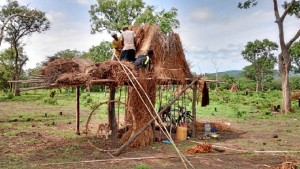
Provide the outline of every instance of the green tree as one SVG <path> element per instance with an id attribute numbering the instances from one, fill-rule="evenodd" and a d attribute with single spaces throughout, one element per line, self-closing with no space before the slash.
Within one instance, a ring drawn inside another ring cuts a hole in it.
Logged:
<path id="1" fill-rule="evenodd" d="M 236 78 L 228 74 L 225 74 L 220 77 L 220 81 L 224 82 L 225 83 L 221 83 L 220 86 L 222 89 L 226 89 L 226 90 L 230 89 L 232 85 L 236 83 L 237 80 L 235 79 Z"/>
<path id="2" fill-rule="evenodd" d="M 157 24 L 159 25 L 162 32 L 167 33 L 172 31 L 172 29 L 177 28 L 178 28 L 180 24 L 177 18 L 177 11 L 179 11 L 175 8 L 171 8 L 171 10 L 169 11 L 161 10 L 163 11 L 158 12 L 157 17 Z"/>
<path id="3" fill-rule="evenodd" d="M 4 72 L 0 74 L 2 74 L 3 81 L 13 80 L 17 80 L 16 77 L 16 72 L 19 73 L 18 79 L 18 81 L 20 76 L 23 72 L 23 69 L 22 69 L 24 65 L 28 59 L 28 57 L 24 54 L 23 49 L 22 47 L 19 47 L 18 52 L 18 58 L 17 62 L 15 62 L 16 54 L 15 50 L 11 47 L 12 48 L 9 48 L 0 53 L 0 64 Z M 11 91 L 15 91 L 15 85 L 12 85 L 10 89 Z"/>
<path id="4" fill-rule="evenodd" d="M 299 90 L 300 88 L 300 77 L 294 76 L 292 77 L 290 77 L 290 82 L 291 90 Z"/>
<path id="5" fill-rule="evenodd" d="M 8 84 L 9 76 L 9 72 L 7 72 L 5 68 L 1 63 L 0 65 L 0 89 L 5 89 L 9 87 Z"/>
<path id="6" fill-rule="evenodd" d="M 22 17 L 18 16 L 11 18 L 6 25 L 4 30 L 6 34 L 5 40 L 10 43 L 11 47 L 14 51 L 13 59 L 14 63 L 14 70 L 12 79 L 17 81 L 20 77 L 22 72 L 23 67 L 28 60 L 27 56 L 23 53 L 23 47 L 24 43 L 22 41 L 24 37 L 32 35 L 34 33 L 40 33 L 45 31 L 50 28 L 50 23 L 46 17 L 44 12 L 36 9 L 30 9 L 25 6 L 20 6 L 17 1 L 8 1 L 13 3 L 12 7 L 10 5 L 2 7 L 1 12 L 4 17 L 8 17 L 14 14 L 16 9 L 24 10 L 31 17 Z M 20 95 L 19 87 L 19 83 L 14 83 L 14 95 Z"/>
<path id="7" fill-rule="evenodd" d="M 164 33 L 168 33 L 174 28 L 179 28 L 179 22 L 177 18 L 177 9 L 172 7 L 170 11 L 163 10 L 159 12 L 155 12 L 155 8 L 152 6 L 145 6 L 144 0 L 122 0 L 118 1 L 112 0 L 97 0 L 98 4 L 92 5 L 90 10 L 91 22 L 92 33 L 101 32 L 105 30 L 112 31 L 117 31 L 121 32 L 121 28 L 125 25 L 141 25 L 146 23 L 151 24 L 157 24 L 161 29 Z"/>
<path id="8" fill-rule="evenodd" d="M 36 64 L 36 67 L 32 68 L 26 70 L 26 75 L 29 79 L 31 77 L 29 76 L 34 76 L 42 74 L 41 73 L 42 67 L 42 63 L 38 63 L 40 64 Z"/>
<path id="9" fill-rule="evenodd" d="M 13 61 L 12 59 L 14 54 L 12 49 L 11 51 L 11 48 L 8 48 L 0 53 L 0 73 L 1 89 L 8 87 L 8 81 L 12 75 L 13 73 Z"/>
<path id="10" fill-rule="evenodd" d="M 291 55 L 292 61 L 292 70 L 297 73 L 300 73 L 300 41 L 296 42 L 291 46 L 291 48 L 289 50 Z"/>
<path id="11" fill-rule="evenodd" d="M 146 6 L 146 7 L 143 13 L 140 14 L 138 18 L 136 18 L 135 24 L 140 25 L 144 24 L 145 23 L 152 24 L 156 24 L 157 18 L 157 16 L 155 14 L 155 7 L 153 6 Z"/>
<path id="12" fill-rule="evenodd" d="M 244 71 L 244 76 L 252 80 L 256 81 L 256 91 L 260 91 L 259 90 L 263 91 L 264 85 L 265 80 L 266 82 L 266 78 L 272 76 L 274 72 L 274 67 L 276 62 L 276 58 L 274 55 L 273 51 L 278 49 L 278 45 L 274 42 L 272 42 L 266 39 L 262 40 L 264 41 L 255 40 L 254 42 L 248 42 L 245 48 L 242 52 L 244 59 L 251 63 L 251 65 L 244 68 L 245 72 Z"/>
<path id="13" fill-rule="evenodd" d="M 291 107 L 290 91 L 289 80 L 289 72 L 291 68 L 291 58 L 289 50 L 293 43 L 299 38 L 300 34 L 300 27 L 297 31 L 293 37 L 286 43 L 284 28 L 284 21 L 287 15 L 295 16 L 296 18 L 300 18 L 300 1 L 292 0 L 288 2 L 286 1 L 281 5 L 284 9 L 282 14 L 280 14 L 278 6 L 278 0 L 273 0 L 274 11 L 275 19 L 275 23 L 277 24 L 279 32 L 279 36 L 280 46 L 281 51 L 278 57 L 278 64 L 282 82 L 282 112 L 286 112 L 290 111 Z M 257 5 L 259 1 L 255 0 L 248 0 L 238 3 L 238 7 L 242 9 L 246 9 Z"/>
<path id="14" fill-rule="evenodd" d="M 79 51 L 77 50 L 73 50 L 67 49 L 66 50 L 62 50 L 57 52 L 57 53 L 54 54 L 54 57 L 64 58 L 67 59 L 71 59 L 75 57 L 79 57 L 83 54 Z"/>
<path id="15" fill-rule="evenodd" d="M 102 41 L 100 44 L 89 49 L 89 51 L 83 54 L 82 57 L 83 58 L 88 58 L 96 62 L 102 62 L 108 60 L 112 57 L 111 43 L 107 41 Z"/>
<path id="16" fill-rule="evenodd" d="M 27 7 L 23 6 L 19 6 L 18 2 L 14 0 L 7 0 L 7 4 L 3 6 L 0 6 L 1 10 L 0 11 L 0 46 L 1 46 L 4 36 L 5 31 L 4 31 L 7 25 L 13 18 L 18 17 L 30 17 L 31 14 L 28 11 Z"/>

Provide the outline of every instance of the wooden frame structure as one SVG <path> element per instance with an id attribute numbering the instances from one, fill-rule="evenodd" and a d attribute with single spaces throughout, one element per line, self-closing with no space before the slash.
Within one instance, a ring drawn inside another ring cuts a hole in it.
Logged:
<path id="1" fill-rule="evenodd" d="M 157 81 L 157 85 L 163 85 L 174 84 L 179 85 L 188 84 L 183 90 L 158 113 L 159 115 L 163 112 L 179 99 L 185 92 L 188 88 L 192 88 L 193 92 L 192 107 L 193 122 L 192 129 L 192 137 L 196 137 L 196 126 L 194 122 L 196 121 L 196 106 L 197 92 L 198 88 L 197 87 L 200 83 L 202 76 L 191 78 L 186 78 L 184 84 L 182 80 L 174 79 L 154 79 Z M 112 147 L 117 147 L 117 123 L 115 119 L 115 95 L 117 83 L 111 79 L 101 79 L 99 80 L 92 80 L 90 85 L 100 85 L 109 86 L 110 90 L 108 105 L 108 112 L 109 118 L 108 116 L 110 127 L 112 132 L 111 136 L 112 140 Z M 126 142 L 120 147 L 112 154 L 117 156 L 120 155 L 123 150 L 132 142 L 148 127 L 159 117 L 155 116 L 155 119 L 150 120 L 145 126 L 136 133 Z M 80 87 L 87 84 L 79 84 L 75 85 L 76 91 L 76 134 L 80 136 Z M 54 84 L 49 85 L 45 85 L 37 87 L 26 88 L 22 88 L 19 90 L 23 91 L 54 88 L 61 87 Z M 33 81 L 29 80 L 9 81 L 9 83 L 42 83 L 44 82 L 40 79 L 35 78 Z M 143 80 L 154 80 L 151 78 L 143 78 Z M 125 83 L 126 86 L 131 84 Z M 75 86 L 73 85 L 67 85 L 70 86 Z"/>

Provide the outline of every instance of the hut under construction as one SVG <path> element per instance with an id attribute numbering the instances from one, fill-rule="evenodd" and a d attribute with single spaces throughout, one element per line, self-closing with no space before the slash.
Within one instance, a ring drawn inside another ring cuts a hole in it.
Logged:
<path id="1" fill-rule="evenodd" d="M 43 81 L 45 87 L 53 87 L 76 86 L 76 100 L 77 114 L 76 132 L 80 135 L 79 126 L 80 113 L 79 102 L 79 86 L 104 85 L 110 87 L 110 98 L 108 102 L 109 122 L 112 133 L 112 145 L 116 147 L 118 143 L 117 133 L 118 127 L 115 115 L 115 93 L 118 88 L 124 85 L 128 85 L 128 92 L 125 113 L 126 120 L 129 124 L 128 130 L 123 134 L 119 151 L 114 155 L 118 155 L 126 146 L 137 147 L 141 147 L 152 143 L 154 136 L 154 129 L 153 125 L 156 120 L 160 119 L 158 114 L 162 113 L 170 106 L 189 88 L 193 89 L 192 108 L 193 122 L 196 122 L 196 103 L 201 89 L 202 95 L 202 105 L 208 105 L 208 90 L 202 77 L 194 77 L 191 72 L 187 63 L 179 35 L 175 33 L 170 33 L 166 35 L 161 32 L 158 27 L 151 25 L 146 25 L 142 26 L 135 26 L 131 28 L 136 34 L 136 56 L 146 53 L 148 49 L 154 50 L 153 71 L 143 70 L 135 70 L 133 63 L 122 61 L 108 61 L 96 63 L 92 61 L 78 58 L 70 59 L 57 58 L 49 60 L 43 69 L 39 80 Z M 155 109 L 156 95 L 156 91 L 166 85 L 177 85 L 182 86 L 175 97 L 158 113 Z M 193 137 L 196 133 L 195 124 L 192 122 Z"/>

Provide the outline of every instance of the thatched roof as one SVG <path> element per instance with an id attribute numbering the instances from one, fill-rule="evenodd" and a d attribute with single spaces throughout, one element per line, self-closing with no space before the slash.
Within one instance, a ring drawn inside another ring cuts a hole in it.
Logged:
<path id="1" fill-rule="evenodd" d="M 152 74 L 152 78 L 159 79 L 174 79 L 178 81 L 185 82 L 186 78 L 191 78 L 192 76 L 185 57 L 179 35 L 175 33 L 170 33 L 169 35 L 165 35 L 160 31 L 158 27 L 150 25 L 146 25 L 142 26 L 135 26 L 131 29 L 135 30 L 136 36 L 137 52 L 136 57 L 141 54 L 145 54 L 149 48 L 155 52 L 154 67 L 154 71 Z M 100 63 L 95 63 L 90 60 L 80 59 L 81 58 L 67 59 L 58 58 L 49 60 L 42 72 L 45 78 L 46 83 L 66 86 L 71 85 L 79 85 L 90 84 L 92 80 L 109 79 L 114 80 L 118 85 L 122 85 L 129 80 L 120 64 L 116 61 L 108 61 Z M 125 61 L 121 61 L 136 75 L 133 64 Z"/>
<path id="2" fill-rule="evenodd" d="M 162 79 L 180 79 L 185 80 L 185 78 L 192 78 L 192 73 L 191 73 L 185 57 L 181 42 L 179 35 L 175 33 L 170 33 L 168 36 L 162 33 L 157 26 L 149 25 L 145 25 L 131 28 L 136 32 L 137 56 L 145 53 L 148 49 L 152 49 L 155 54 L 155 77 Z"/>

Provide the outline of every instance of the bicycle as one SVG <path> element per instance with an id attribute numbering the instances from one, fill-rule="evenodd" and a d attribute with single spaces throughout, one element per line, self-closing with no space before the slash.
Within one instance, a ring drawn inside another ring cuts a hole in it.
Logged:
<path id="1" fill-rule="evenodd" d="M 189 125 L 193 119 L 193 116 L 191 115 L 191 111 L 184 111 L 184 109 L 183 107 L 179 107 L 178 112 L 179 110 L 179 114 L 177 118 L 177 120 L 174 115 L 172 115 L 171 111 L 172 111 L 170 106 L 168 109 L 161 114 L 161 118 L 163 122 L 166 122 L 172 125 L 183 125 L 183 123 L 185 123 Z M 162 107 L 160 107 L 159 110 L 159 112 L 164 108 Z"/>
<path id="2" fill-rule="evenodd" d="M 176 121 L 177 123 L 177 125 L 183 125 L 181 124 L 186 123 L 188 126 L 191 122 L 192 120 L 193 122 L 193 116 L 191 115 L 191 111 L 184 111 L 184 108 L 183 107 L 179 107 L 179 111 L 180 113 Z"/>

